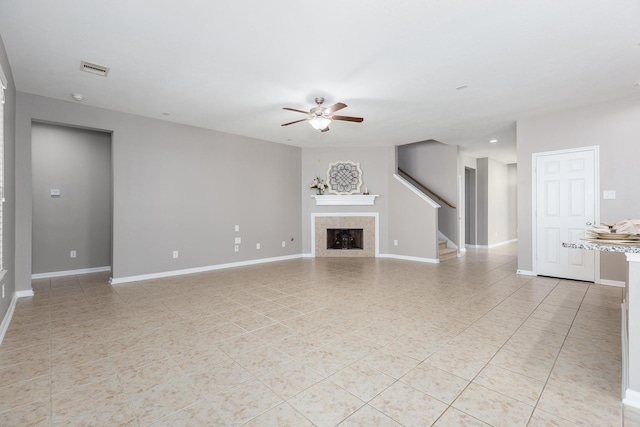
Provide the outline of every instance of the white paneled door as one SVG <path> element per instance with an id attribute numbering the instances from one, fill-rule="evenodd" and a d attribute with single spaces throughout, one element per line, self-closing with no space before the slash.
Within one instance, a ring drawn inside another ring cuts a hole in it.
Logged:
<path id="1" fill-rule="evenodd" d="M 535 157 L 536 205 L 536 274 L 578 280 L 595 281 L 595 251 L 562 248 L 562 242 L 580 243 L 585 231 L 596 221 L 596 154 L 597 150 L 593 148 L 568 152 L 544 153 Z"/>

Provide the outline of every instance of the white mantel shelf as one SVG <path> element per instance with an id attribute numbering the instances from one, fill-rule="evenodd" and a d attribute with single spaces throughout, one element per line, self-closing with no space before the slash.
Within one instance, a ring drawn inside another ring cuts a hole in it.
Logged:
<path id="1" fill-rule="evenodd" d="M 380 195 L 369 195 L 356 194 L 352 195 L 312 195 L 311 197 L 315 198 L 316 202 L 316 205 L 332 205 L 334 206 L 339 205 L 343 206 L 366 205 L 374 205 L 376 196 L 377 198 Z"/>

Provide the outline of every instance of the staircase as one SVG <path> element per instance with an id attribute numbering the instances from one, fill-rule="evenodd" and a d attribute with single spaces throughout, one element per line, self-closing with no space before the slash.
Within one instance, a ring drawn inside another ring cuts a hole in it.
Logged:
<path id="1" fill-rule="evenodd" d="M 439 256 L 440 263 L 447 260 L 457 258 L 457 249 L 447 248 L 447 241 L 445 240 L 438 240 Z"/>

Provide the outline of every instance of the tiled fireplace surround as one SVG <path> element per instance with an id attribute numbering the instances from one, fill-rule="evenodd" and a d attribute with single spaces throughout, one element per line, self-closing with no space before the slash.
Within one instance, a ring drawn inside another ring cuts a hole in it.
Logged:
<path id="1" fill-rule="evenodd" d="M 356 213 L 352 214 L 342 213 L 334 214 L 316 214 L 312 215 L 312 241 L 314 241 L 315 257 L 375 257 L 378 253 L 378 241 L 377 237 L 378 221 L 378 217 L 376 213 Z M 346 228 L 363 229 L 363 250 L 335 250 L 327 249 L 327 228 Z"/>

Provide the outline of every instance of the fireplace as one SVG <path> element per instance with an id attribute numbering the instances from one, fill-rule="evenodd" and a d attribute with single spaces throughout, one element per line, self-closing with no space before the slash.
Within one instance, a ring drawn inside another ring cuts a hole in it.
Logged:
<path id="1" fill-rule="evenodd" d="M 312 214 L 312 240 L 314 247 L 313 255 L 317 257 L 377 257 L 377 214 L 348 214 Z"/>
<path id="2" fill-rule="evenodd" d="M 357 228 L 353 229 L 345 228 L 330 228 L 326 230 L 327 238 L 327 250 L 363 250 L 363 228 Z"/>

